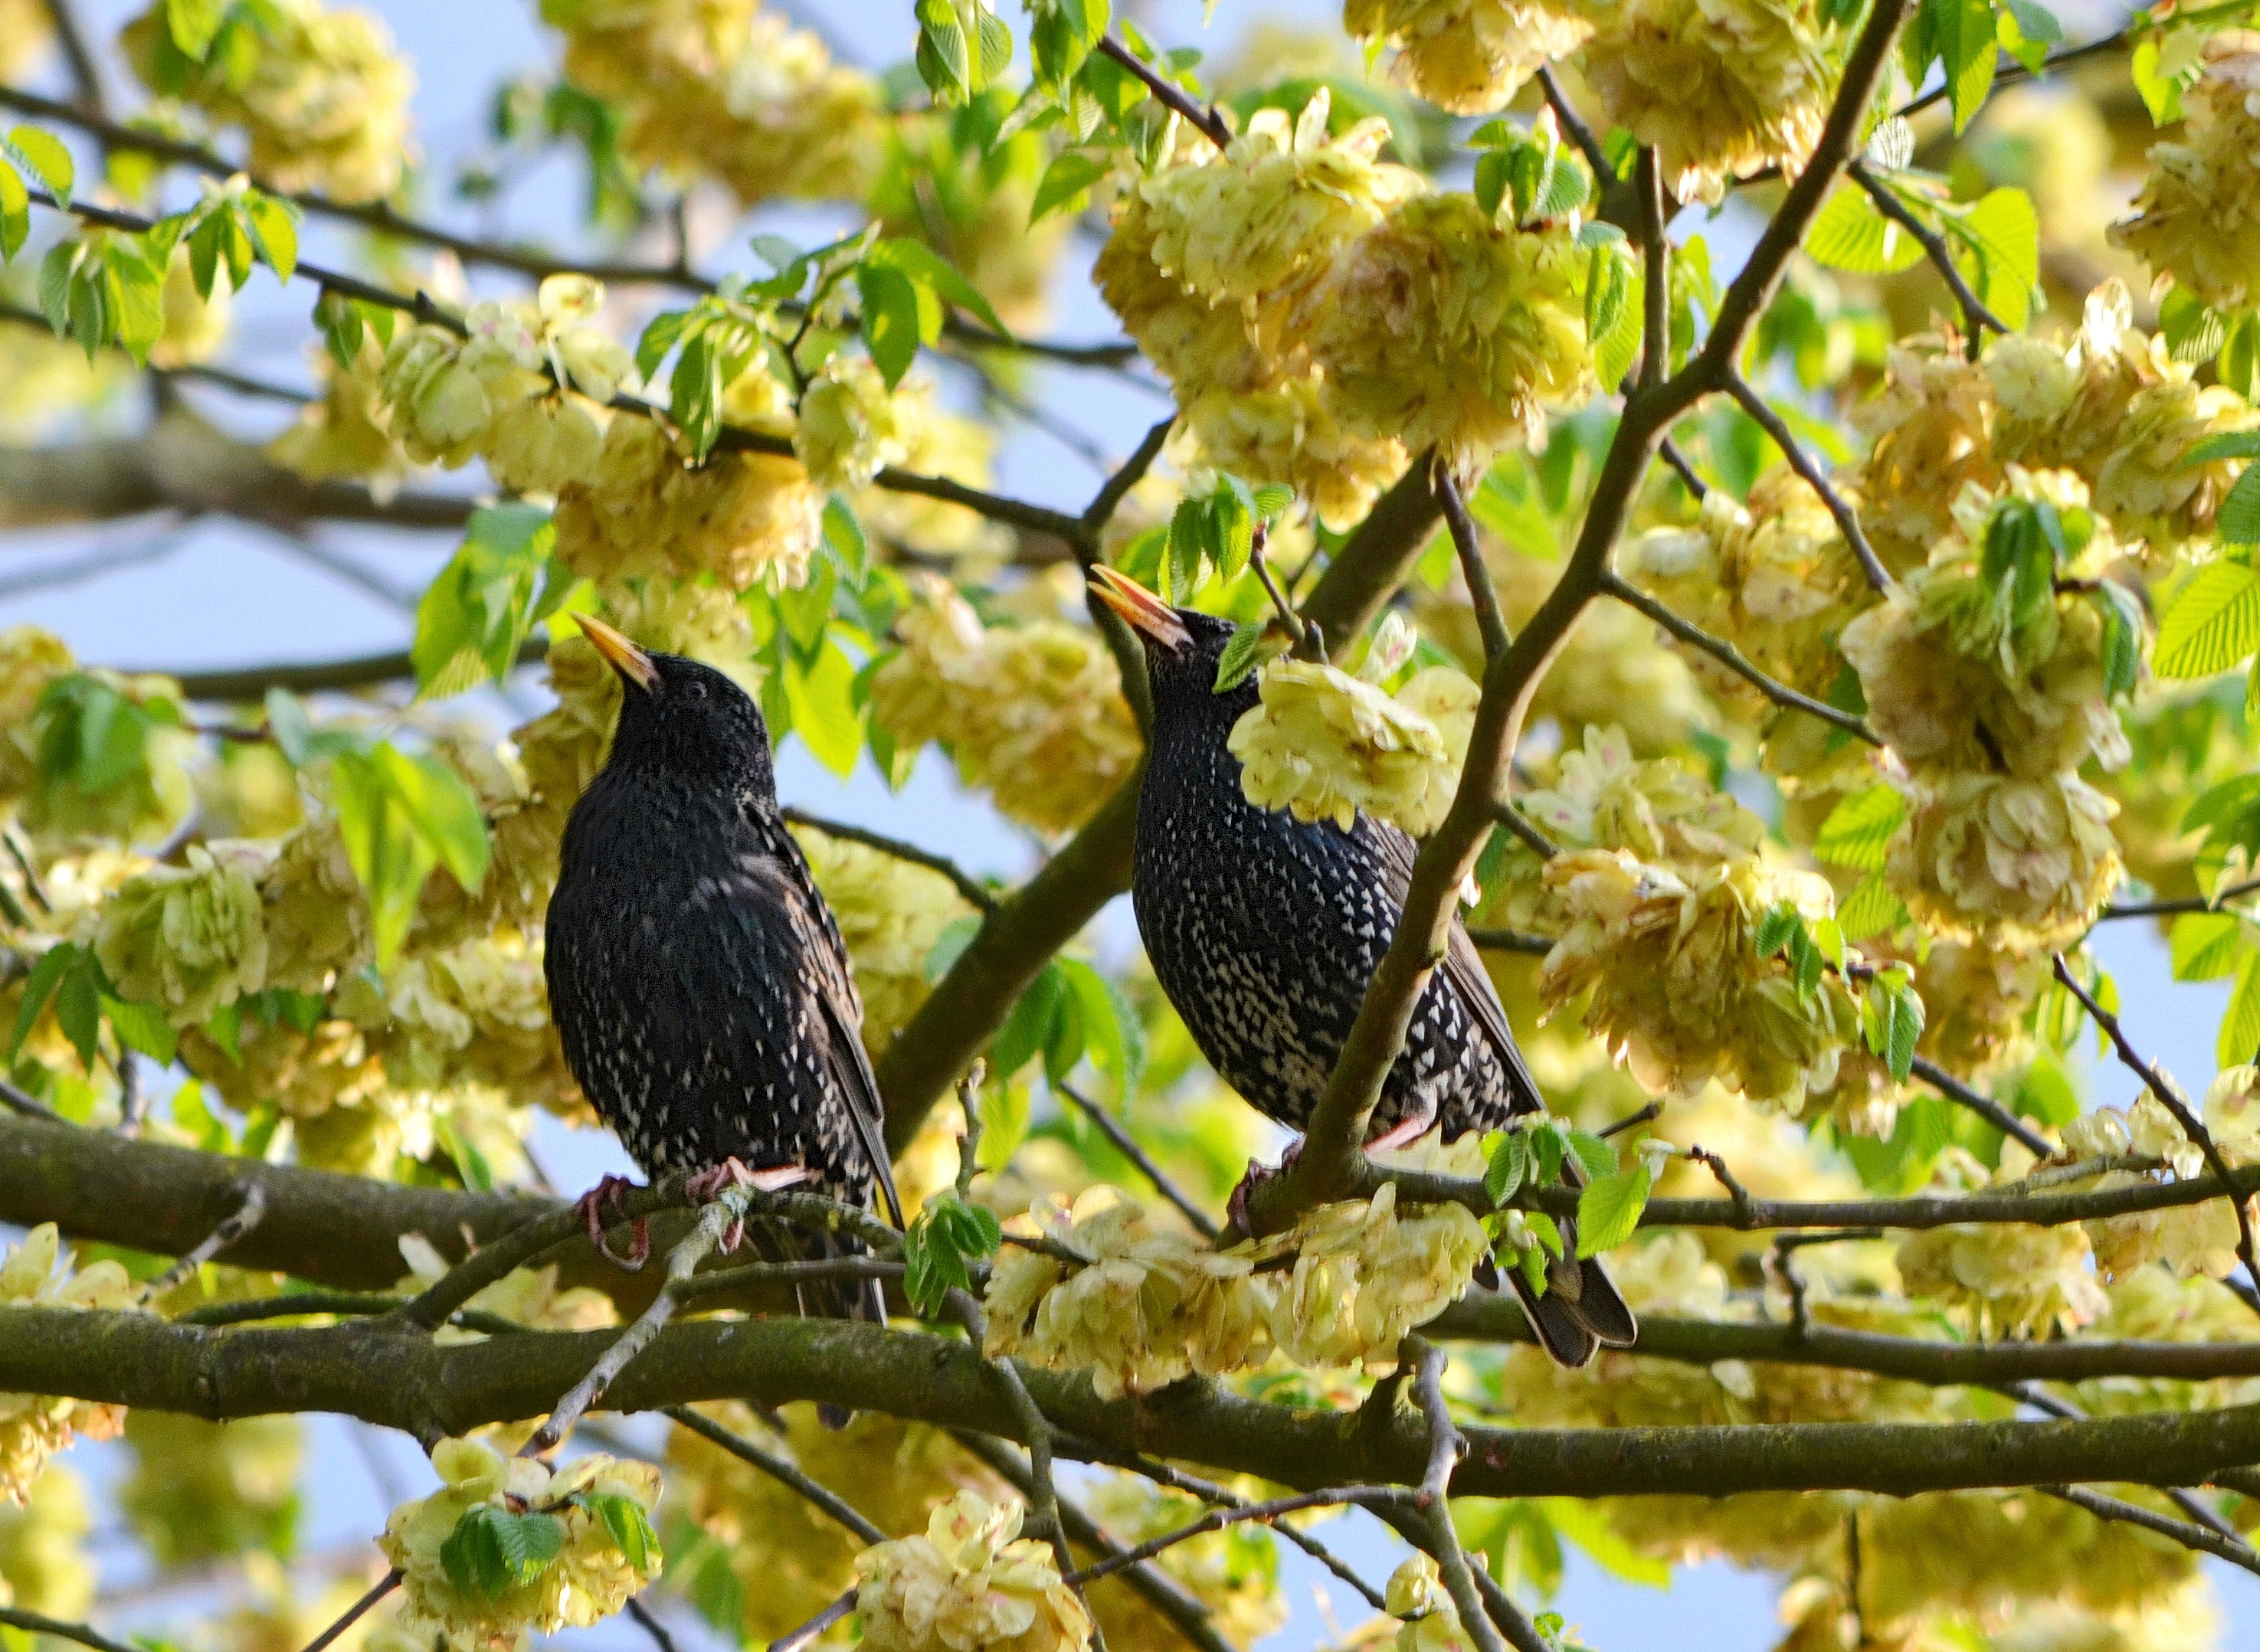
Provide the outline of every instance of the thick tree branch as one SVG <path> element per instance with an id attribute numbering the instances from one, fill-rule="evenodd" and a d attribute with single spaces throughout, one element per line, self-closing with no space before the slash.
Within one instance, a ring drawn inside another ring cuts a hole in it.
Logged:
<path id="1" fill-rule="evenodd" d="M 2222 1467 L 2260 1462 L 2260 1405 L 2088 1420 L 1581 1429 L 1465 1428 L 1471 1449 L 1451 1479 L 1453 1496 L 1725 1495 L 1741 1491 L 1847 1489 L 1903 1495 L 1927 1491 L 2094 1482 L 2169 1485 L 2200 1482 Z M 199 1329 L 134 1314 L 15 1308 L 0 1310 L 0 1387 L 224 1418 L 288 1411 L 333 1411 L 428 1438 L 544 1413 L 619 1333 L 532 1333 L 446 1347 L 391 1319 L 315 1328 Z M 730 1397 L 770 1405 L 813 1399 L 1019 1439 L 1021 1424 L 975 1350 L 955 1340 L 851 1322 L 782 1318 L 689 1321 L 669 1326 L 615 1382 L 608 1400 L 624 1413 Z M 1358 1481 L 1417 1485 L 1428 1462 L 1428 1430 L 1410 1415 L 1346 1416 L 1247 1399 L 1216 1384 L 1194 1379 L 1146 1396 L 1099 1400 L 1084 1375 L 1022 1370 L 1026 1386 L 1070 1449 L 1152 1452 L 1248 1472 L 1299 1489 Z"/>

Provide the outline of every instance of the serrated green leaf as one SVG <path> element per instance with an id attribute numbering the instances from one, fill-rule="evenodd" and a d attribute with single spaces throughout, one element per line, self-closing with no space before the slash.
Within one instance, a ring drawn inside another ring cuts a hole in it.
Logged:
<path id="1" fill-rule="evenodd" d="M 1958 260 L 1981 300 L 2013 330 L 2020 329 L 2028 318 L 2039 282 L 2038 218 L 2029 196 L 2021 189 L 2006 187 L 1992 190 L 1965 210 L 1945 214 L 1942 224 L 1956 242 Z"/>
<path id="2" fill-rule="evenodd" d="M 2172 979 L 2186 981 L 2221 979 L 2236 972 L 2240 958 L 2242 922 L 2232 913 L 2185 913 L 2176 917 L 2170 932 L 2170 954 Z"/>
<path id="3" fill-rule="evenodd" d="M 2260 543 L 2260 465 L 2253 465 L 2242 471 L 2220 509 L 2215 525 L 2216 537 L 2221 544 L 2235 545 Z"/>
<path id="4" fill-rule="evenodd" d="M 227 0 L 163 0 L 165 21 L 173 44 L 188 58 L 198 63 L 204 62 L 225 13 Z"/>
<path id="5" fill-rule="evenodd" d="M 5 146 L 9 158 L 16 161 L 53 196 L 60 207 L 68 210 L 75 180 L 75 164 L 70 152 L 59 138 L 41 128 L 21 124 L 8 132 Z"/>
<path id="6" fill-rule="evenodd" d="M 99 1006 L 121 1045 L 146 1055 L 161 1065 L 170 1065 L 177 1048 L 177 1033 L 163 1013 L 153 1006 L 100 993 Z"/>
<path id="7" fill-rule="evenodd" d="M 1572 1129 L 1568 1134 L 1566 1144 L 1570 1153 L 1580 1165 L 1589 1179 L 1615 1174 L 1620 1167 L 1619 1155 L 1613 1144 L 1606 1139 L 1584 1130 Z"/>
<path id="8" fill-rule="evenodd" d="M 2152 667 L 2161 678 L 2185 679 L 2209 676 L 2230 668 L 2260 648 L 2260 573 L 2237 563 L 2220 561 L 2202 566 L 2176 595 L 2161 620 Z M 2246 474 L 2260 475 L 2260 466 Z"/>
<path id="9" fill-rule="evenodd" d="M 1496 1133 L 1487 1144 L 1487 1161 L 1484 1179 L 1485 1189 L 1494 1206 L 1503 1207 L 1525 1182 L 1532 1165 L 1529 1144 L 1521 1131 L 1503 1131 Z"/>
<path id="10" fill-rule="evenodd" d="M 1911 267 L 1925 257 L 1920 245 L 1899 225 L 1883 217 L 1864 192 L 1854 184 L 1839 185 L 1816 215 L 1804 243 L 1805 253 L 1824 267 L 1856 274 L 1894 274 Z"/>
<path id="11" fill-rule="evenodd" d="M 1838 922 L 1847 940 L 1856 943 L 1906 922 L 1907 916 L 1904 903 L 1888 887 L 1880 871 L 1870 873 L 1848 895 L 1839 909 Z"/>
<path id="12" fill-rule="evenodd" d="M 24 1043 L 62 978 L 78 964 L 83 950 L 75 943 L 66 942 L 55 945 L 40 956 L 27 977 L 9 1047 L 8 1063 L 11 1065 L 18 1058 Z"/>
<path id="13" fill-rule="evenodd" d="M 942 298 L 969 311 L 997 334 L 1008 338 L 1012 335 L 988 300 L 961 272 L 925 244 L 905 238 L 887 238 L 876 242 L 866 256 L 866 263 L 898 269 L 914 281 L 929 287 Z"/>
<path id="14" fill-rule="evenodd" d="M 1814 840 L 1814 855 L 1824 863 L 1856 870 L 1878 871 L 1885 865 L 1890 840 L 1906 817 L 1905 799 L 1890 785 L 1879 785 L 1841 797 L 1823 822 Z"/>
<path id="15" fill-rule="evenodd" d="M 2260 1057 L 2260 951 L 2248 956 L 2239 972 L 2228 1008 L 2220 1026 L 2216 1043 L 2216 1062 L 2221 1067 L 2247 1064 Z"/>
<path id="16" fill-rule="evenodd" d="M 1602 1254 L 1627 1241 L 1636 1230 L 1650 1190 L 1650 1174 L 1644 1160 L 1627 1171 L 1596 1178 L 1581 1190 L 1578 1201 L 1577 1254 L 1582 1259 Z"/>
<path id="17" fill-rule="evenodd" d="M 791 731 L 806 744 L 812 754 L 826 767 L 844 780 L 854 772 L 864 743 L 863 718 L 852 693 L 856 670 L 837 642 L 827 638 L 812 663 L 805 667 L 797 658 L 788 660 L 784 668 L 785 693 L 791 709 Z"/>
<path id="18" fill-rule="evenodd" d="M 1213 689 L 1218 694 L 1227 693 L 1245 682 L 1256 668 L 1260 650 L 1267 628 L 1263 622 L 1243 622 L 1236 626 L 1219 659 Z"/>
<path id="19" fill-rule="evenodd" d="M 1803 930 L 1803 920 L 1796 908 L 1785 901 L 1776 903 L 1763 915 L 1754 937 L 1753 945 L 1759 958 L 1769 957 L 1778 951 Z"/>
<path id="20" fill-rule="evenodd" d="M 1056 961 L 1046 966 L 1021 993 L 1005 1023 L 991 1043 L 989 1053 L 992 1073 L 1000 1083 L 1016 1074 L 1047 1045 L 1054 1017 L 1067 989 Z"/>
<path id="21" fill-rule="evenodd" d="M 912 280 L 898 269 L 866 263 L 857 267 L 855 277 L 861 300 L 862 336 L 871 358 L 890 390 L 897 388 L 916 358 L 921 341 L 919 296 Z"/>
<path id="22" fill-rule="evenodd" d="M 642 1504 L 633 1497 L 615 1494 L 591 1499 L 591 1505 L 619 1553 L 639 1574 L 651 1570 L 659 1550 L 658 1539 Z"/>
<path id="23" fill-rule="evenodd" d="M 297 260 L 297 210 L 292 203 L 254 191 L 243 198 L 243 211 L 246 228 L 261 259 L 268 263 L 280 281 L 288 282 L 295 273 Z"/>

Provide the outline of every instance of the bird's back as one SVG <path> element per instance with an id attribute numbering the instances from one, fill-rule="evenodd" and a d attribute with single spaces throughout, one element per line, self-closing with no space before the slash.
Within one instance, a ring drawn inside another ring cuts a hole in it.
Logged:
<path id="1" fill-rule="evenodd" d="M 614 765 L 600 774 L 572 814 L 547 926 L 546 962 L 555 1020 L 568 1059 L 592 1103 L 647 1174 L 707 1167 L 734 1157 L 752 1169 L 801 1162 L 825 1192 L 862 1204 L 876 1179 L 852 1117 L 840 1069 L 860 1022 L 836 933 L 783 823 L 727 792 L 672 785 L 667 777 Z M 826 1009 L 826 989 L 848 995 L 845 1028 Z"/>
<path id="2" fill-rule="evenodd" d="M 1328 822 L 1305 823 L 1247 802 L 1225 736 L 1253 692 L 1220 696 L 1162 730 L 1143 784 L 1134 867 L 1133 898 L 1142 936 L 1160 982 L 1212 1066 L 1255 1107 L 1299 1131 L 1318 1101 L 1398 919 L 1410 869 L 1411 844 L 1391 828 L 1361 815 L 1348 831 Z M 1538 1101 L 1511 1081 L 1505 1018 L 1478 965 L 1475 980 L 1440 969 L 1420 1000 L 1405 1051 L 1391 1070 L 1375 1128 L 1392 1126 L 1419 1101 L 1437 1100 L 1446 1138 L 1494 1127 Z"/>

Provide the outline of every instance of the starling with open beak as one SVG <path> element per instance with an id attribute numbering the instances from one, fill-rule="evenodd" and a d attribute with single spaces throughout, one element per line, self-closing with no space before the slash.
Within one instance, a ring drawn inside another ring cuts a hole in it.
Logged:
<path id="1" fill-rule="evenodd" d="M 884 1146 L 883 1102 L 860 1033 L 862 1011 L 838 928 L 778 810 L 767 725 L 755 702 L 724 673 L 692 660 L 643 650 L 614 629 L 583 616 L 580 627 L 623 680 L 621 715 L 607 762 L 571 811 L 546 926 L 545 963 L 552 1013 L 569 1065 L 592 1103 L 647 1176 L 690 1170 L 705 1196 L 732 1179 L 772 1187 L 795 1184 L 869 1209 L 876 1189 L 898 1227 L 902 1218 Z M 876 1281 L 840 1281 L 805 1290 L 804 1310 L 840 1317 L 885 1318 Z M 764 1248 L 805 1257 L 853 1255 L 862 1248 L 837 1235 L 796 1234 L 765 1238 Z M 610 1178 L 582 1201 L 593 1235 L 620 1185 Z"/>
<path id="2" fill-rule="evenodd" d="M 1137 820 L 1132 891 L 1139 926 L 1159 982 L 1217 1073 L 1262 1113 L 1299 1133 L 1317 1107 L 1400 917 L 1414 862 L 1415 844 L 1394 825 L 1359 814 L 1348 831 L 1327 821 L 1308 823 L 1248 802 L 1227 739 L 1234 723 L 1259 701 L 1254 679 L 1219 694 L 1214 684 L 1232 624 L 1168 604 L 1126 577 L 1102 566 L 1091 573 L 1094 591 L 1141 637 L 1153 687 L 1154 726 Z M 1374 1115 L 1370 1151 L 1403 1144 L 1439 1128 L 1447 1142 L 1545 1108 L 1472 941 L 1455 920 L 1445 960 L 1425 987 Z M 1637 1335 L 1632 1314 L 1597 1261 L 1576 1259 L 1573 1231 L 1564 1223 L 1570 1257 L 1553 1264 L 1544 1295 L 1534 1295 L 1517 1268 L 1507 1270 L 1545 1349 L 1563 1364 L 1583 1365 L 1599 1345 L 1628 1346 Z"/>

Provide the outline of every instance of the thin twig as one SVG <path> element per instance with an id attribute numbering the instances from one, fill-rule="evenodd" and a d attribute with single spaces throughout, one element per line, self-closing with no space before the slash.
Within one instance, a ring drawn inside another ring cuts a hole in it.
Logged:
<path id="1" fill-rule="evenodd" d="M 1558 852 L 1558 848 L 1534 822 L 1531 822 L 1512 801 L 1498 803 L 1493 811 L 1494 819 L 1520 840 L 1541 859 L 1549 859 Z"/>
<path id="2" fill-rule="evenodd" d="M 2165 1498 L 2193 1521 L 2250 1550 L 2241 1531 L 2202 1497 L 2186 1488 L 2158 1488 Z M 2066 1421 L 2085 1421 L 2088 1413 L 2082 1407 L 2053 1396 L 2035 1382 L 1992 1385 L 1994 1391 L 2056 1418 Z"/>
<path id="3" fill-rule="evenodd" d="M 86 1624 L 62 1620 L 0 1603 L 0 1625 L 32 1634 L 48 1635 L 72 1641 L 99 1652 L 146 1652 L 145 1648 L 131 1646 L 104 1634 Z"/>
<path id="4" fill-rule="evenodd" d="M 1454 1421 L 1441 1384 L 1448 1361 L 1444 1352 L 1418 1337 L 1406 1337 L 1399 1356 L 1416 1367 L 1412 1385 L 1429 1433 L 1427 1458 L 1415 1504 L 1426 1517 L 1430 1551 L 1462 1621 L 1477 1652 L 1505 1652 L 1505 1644 L 1479 1591 L 1451 1517 L 1448 1491 L 1454 1469 L 1469 1449 L 1469 1443 Z"/>
<path id="5" fill-rule="evenodd" d="M 1099 535 L 1111 522 L 1122 500 L 1142 481 L 1162 452 L 1176 424 L 1175 413 L 1152 425 L 1129 457 L 1102 484 L 1080 517 L 1084 536 L 1082 548 L 1095 555 Z"/>
<path id="6" fill-rule="evenodd" d="M 1601 590 L 1641 614 L 1683 643 L 1708 654 L 1745 679 L 1774 703 L 1819 718 L 1871 744 L 1881 746 L 1883 739 L 1861 716 L 1809 696 L 1770 676 L 1745 657 L 1733 642 L 1706 631 L 1611 571 L 1602 576 Z"/>
<path id="7" fill-rule="evenodd" d="M 671 1633 L 654 1612 L 644 1605 L 640 1598 L 631 1596 L 626 1602 L 625 1609 L 628 1616 L 645 1630 L 654 1641 L 658 1652 L 679 1652 Z"/>
<path id="8" fill-rule="evenodd" d="M 831 837 L 857 843 L 895 858 L 926 868 L 947 878 L 962 898 L 983 912 L 995 909 L 998 898 L 995 892 L 963 871 L 950 858 L 865 828 L 830 819 L 791 805 L 780 809 L 786 821 L 808 827 Z"/>
<path id="9" fill-rule="evenodd" d="M 1684 1151 L 1684 1157 L 1689 1160 L 1702 1163 L 1728 1195 L 1737 1212 L 1746 1217 L 1752 1208 L 1752 1198 L 1747 1188 L 1735 1178 L 1720 1154 L 1691 1143 Z"/>
<path id="10" fill-rule="evenodd" d="M 1227 149 L 1233 135 L 1214 104 L 1204 106 L 1132 51 L 1111 30 L 1100 39 L 1097 50 L 1128 70 L 1145 85 L 1155 99 L 1188 121 L 1219 150 Z"/>
<path id="11" fill-rule="evenodd" d="M 2235 1185 L 2226 1160 L 2201 1118 L 2153 1064 L 2143 1059 L 2127 1036 L 2116 1015 L 2105 1009 L 2071 972 L 2060 951 L 2053 956 L 2053 971 L 2057 981 L 2071 993 L 2109 1039 L 2121 1062 L 2137 1077 L 2173 1116 L 2189 1139 L 2199 1147 L 2214 1175 L 2227 1186 Z M 2260 1260 L 2256 1260 L 2254 1232 L 2248 1199 L 2238 1197 L 2231 1200 L 2238 1230 L 2237 1250 L 2249 1280 L 2260 1289 Z"/>
<path id="12" fill-rule="evenodd" d="M 742 1223 L 746 1214 L 742 1190 L 731 1188 L 701 1208 L 694 1227 L 669 1253 L 667 1286 L 605 1350 L 592 1368 L 561 1399 L 521 1449 L 519 1456 L 542 1456 L 562 1442 L 584 1412 L 603 1394 L 623 1369 L 648 1346 L 675 1313 L 679 1299 L 677 1292 L 708 1255 L 719 1247 L 726 1231 Z"/>
<path id="13" fill-rule="evenodd" d="M 2078 1485 L 2040 1485 L 2039 1490 L 2082 1508 L 2101 1519 L 2131 1524 L 2167 1537 L 2192 1549 L 2209 1554 L 2249 1572 L 2260 1575 L 2260 1556 L 2242 1542 L 2231 1540 L 2200 1524 L 2171 1519 L 2141 1506 Z"/>
<path id="14" fill-rule="evenodd" d="M 1566 132 L 1585 158 L 1594 174 L 1596 189 L 1605 191 L 1615 176 L 1602 143 L 1567 96 L 1550 64 L 1541 64 L 1535 73 L 1547 103 L 1553 110 L 1558 125 Z"/>
<path id="15" fill-rule="evenodd" d="M 1909 1066 L 1912 1075 L 1976 1114 L 2043 1159 L 2055 1155 L 2057 1147 L 1992 1098 L 1984 1094 L 1927 1058 L 1917 1057 Z"/>
<path id="16" fill-rule="evenodd" d="M 2098 916 L 2097 922 L 2134 918 L 2213 913 L 2227 910 L 2227 903 L 2260 891 L 2260 879 L 2251 879 L 2216 891 L 2212 897 L 2196 896 L 2113 905 L 2105 908 Z"/>
<path id="17" fill-rule="evenodd" d="M 1435 488 L 1469 592 L 1482 639 L 1486 660 L 1497 660 L 1505 654 L 1513 644 L 1473 523 L 1455 478 L 1440 454 L 1432 454 L 1430 460 Z"/>
<path id="18" fill-rule="evenodd" d="M 1724 384 L 1731 396 L 1779 447 L 1793 470 L 1820 495 L 1873 589 L 1889 591 L 1893 581 L 1863 531 L 1856 513 L 1829 481 L 1782 418 L 1738 373 L 1728 373 Z"/>
<path id="19" fill-rule="evenodd" d="M 1214 1508 L 1191 1523 L 1114 1554 L 1076 1572 L 1067 1580 L 1081 1585 L 1160 1556 L 1172 1547 L 1233 1525 L 1253 1522 L 1269 1525 L 1282 1515 L 1310 1508 L 1369 1505 L 1405 1500 L 1409 1495 L 1403 1488 L 1381 1486 L 1342 1486 L 1291 1495 L 1260 1503 Z"/>
<path id="20" fill-rule="evenodd" d="M 1070 1084 L 1055 1080 L 1051 1087 L 1076 1107 L 1142 1175 L 1166 1200 L 1176 1208 L 1205 1239 L 1215 1240 L 1219 1230 L 1213 1220 L 1186 1195 L 1124 1127 L 1099 1103 L 1086 1096 Z"/>
<path id="21" fill-rule="evenodd" d="M 866 1546 L 887 1541 L 887 1534 L 845 1499 L 793 1464 L 786 1456 L 768 1450 L 689 1406 L 665 1407 L 662 1413 L 676 1424 L 776 1479 L 850 1533 Z"/>
<path id="22" fill-rule="evenodd" d="M 1951 290 L 1963 312 L 1970 360 L 1975 360 L 1982 345 L 1983 330 L 1988 327 L 2003 335 L 2012 331 L 1977 295 L 1955 263 L 1944 237 L 1924 224 L 1886 182 L 1877 177 L 1862 159 L 1856 158 L 1848 164 L 1848 174 L 1864 190 L 1885 217 L 1898 224 L 1916 240 Z"/>
<path id="23" fill-rule="evenodd" d="M 390 1570 L 304 1648 L 302 1652 L 322 1652 L 403 1582 L 403 1573 L 396 1568 Z"/>
<path id="24" fill-rule="evenodd" d="M 0 1077 L 0 1104 L 21 1114 L 50 1122 L 61 1122 L 61 1116 L 46 1105 L 4 1077 Z"/>
<path id="25" fill-rule="evenodd" d="M 1532 956 L 1543 956 L 1550 952 L 1556 944 L 1555 940 L 1545 936 L 1504 928 L 1470 928 L 1467 931 L 1470 938 L 1480 950 L 1511 952 Z"/>
<path id="26" fill-rule="evenodd" d="M 2110 34 L 2075 46 L 2065 48 L 2045 58 L 2037 71 L 2018 62 L 2005 67 L 1996 73 L 1989 88 L 1989 94 L 2045 75 L 2067 65 L 2094 55 L 2122 49 L 2132 40 L 2132 30 L 2123 28 Z M 1937 87 L 1913 98 L 1895 112 L 1901 117 L 1910 117 L 1949 98 L 1955 89 L 1950 77 Z"/>
<path id="27" fill-rule="evenodd" d="M 1675 472 L 1690 494 L 1699 503 L 1706 497 L 1709 488 L 1696 471 L 1691 462 L 1672 438 L 1667 436 L 1661 438 L 1658 447 L 1659 457 Z"/>
<path id="28" fill-rule="evenodd" d="M 200 1268 L 257 1226 L 265 1214 L 268 1195 L 262 1185 L 254 1181 L 245 1187 L 239 1209 L 220 1222 L 205 1239 L 141 1287 L 140 1300 L 145 1305 L 195 1276 Z"/>
<path id="29" fill-rule="evenodd" d="M 854 1611 L 858 1591 L 853 1584 L 811 1620 L 769 1643 L 768 1652 L 801 1652 L 819 1638 L 833 1626 Z"/>

